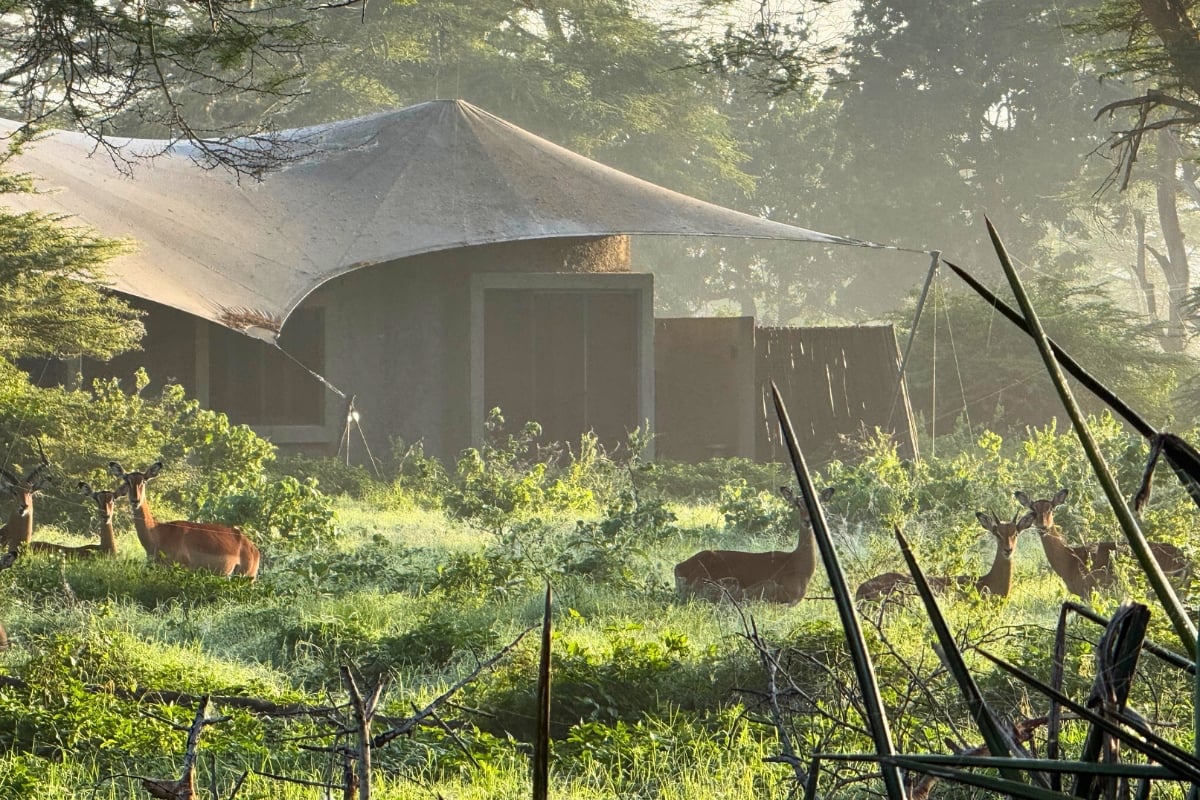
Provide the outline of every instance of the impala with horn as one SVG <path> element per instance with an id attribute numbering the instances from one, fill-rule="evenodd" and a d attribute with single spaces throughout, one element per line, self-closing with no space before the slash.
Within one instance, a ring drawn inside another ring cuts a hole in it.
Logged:
<path id="1" fill-rule="evenodd" d="M 22 480 L 5 468 L 0 468 L 0 486 L 13 496 L 15 503 L 7 522 L 0 532 L 0 541 L 7 552 L 15 551 L 32 540 L 33 524 L 33 498 L 52 478 L 49 473 L 50 466 L 40 440 L 36 440 L 41 461 Z"/>

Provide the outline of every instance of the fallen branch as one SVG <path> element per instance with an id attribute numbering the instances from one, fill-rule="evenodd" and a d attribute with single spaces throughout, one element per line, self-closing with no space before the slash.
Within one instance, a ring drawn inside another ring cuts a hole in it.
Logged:
<path id="1" fill-rule="evenodd" d="M 461 679 L 412 717 L 405 720 L 400 724 L 374 737 L 371 742 L 372 747 L 377 748 L 385 745 L 396 738 L 409 734 L 425 719 L 433 715 L 441 705 L 462 688 L 477 678 L 483 671 L 492 667 L 516 647 L 525 636 L 540 626 L 534 625 L 528 627 L 511 642 L 487 660 L 481 662 L 466 676 Z"/>
<path id="2" fill-rule="evenodd" d="M 188 733 L 181 777 L 176 780 L 164 780 L 141 777 L 140 780 L 143 787 L 151 796 L 165 800 L 192 800 L 196 794 L 194 782 L 194 769 L 198 754 L 199 740 L 204 726 L 226 721 L 228 717 L 208 717 L 209 697 L 204 697 L 201 702 Z"/>

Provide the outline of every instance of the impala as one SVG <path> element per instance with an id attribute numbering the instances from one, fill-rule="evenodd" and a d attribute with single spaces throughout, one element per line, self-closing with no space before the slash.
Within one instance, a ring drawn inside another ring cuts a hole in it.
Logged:
<path id="1" fill-rule="evenodd" d="M 49 464 L 39 439 L 38 448 L 42 461 L 21 480 L 6 468 L 0 468 L 0 487 L 10 492 L 16 501 L 8 521 L 0 532 L 0 542 L 8 552 L 14 552 L 31 541 L 33 529 L 33 498 L 51 479 L 49 472 Z"/>
<path id="2" fill-rule="evenodd" d="M 113 524 L 113 517 L 116 498 L 125 494 L 127 487 L 123 482 L 116 491 L 95 491 L 85 482 L 80 481 L 78 487 L 84 495 L 90 498 L 96 503 L 100 519 L 99 537 L 100 543 L 71 547 L 40 541 L 30 541 L 30 549 L 35 552 L 46 552 L 64 556 L 88 558 L 98 555 L 115 556 L 117 552 Z"/>
<path id="3" fill-rule="evenodd" d="M 992 567 L 986 574 L 978 577 L 965 575 L 927 577 L 927 581 L 934 590 L 943 592 L 950 588 L 962 593 L 972 585 L 980 595 L 987 593 L 999 597 L 1007 597 L 1011 590 L 1012 582 L 1012 559 L 1020 533 L 1033 524 L 1034 514 L 1030 512 L 1019 518 L 1015 514 L 1011 521 L 1001 521 L 996 515 L 978 511 L 976 516 L 982 527 L 995 538 L 996 550 Z M 869 579 L 860 585 L 856 591 L 856 600 L 868 601 L 886 599 L 891 595 L 912 587 L 914 582 L 909 575 L 897 572 L 889 572 Z"/>
<path id="4" fill-rule="evenodd" d="M 682 596 L 694 596 L 716 601 L 727 595 L 736 600 L 757 600 L 794 605 L 804 597 L 815 570 L 815 541 L 806 505 L 785 487 L 779 490 L 795 509 L 799 525 L 797 546 L 793 551 L 748 552 L 725 550 L 705 550 L 690 557 L 674 567 L 677 590 Z M 823 503 L 833 495 L 833 488 L 826 488 L 819 497 Z"/>
<path id="5" fill-rule="evenodd" d="M 208 571 L 227 576 L 238 574 L 249 576 L 253 580 L 257 574 L 260 557 L 259 549 L 238 529 L 224 525 L 186 521 L 156 522 L 146 499 L 146 487 L 148 482 L 159 475 L 163 466 L 161 462 L 156 462 L 141 472 L 125 472 L 119 463 L 113 461 L 109 463 L 109 471 L 125 484 L 118 494 L 128 493 L 132 509 L 135 527 L 140 542 L 151 560 L 163 563 L 175 563 L 189 569 Z"/>
<path id="6" fill-rule="evenodd" d="M 1052 498 L 1033 500 L 1023 490 L 1014 492 L 1015 498 L 1035 515 L 1035 526 L 1039 532 L 1045 554 L 1052 569 L 1063 581 L 1069 592 L 1087 600 L 1095 589 L 1111 586 L 1117 578 L 1111 564 L 1113 553 L 1119 550 L 1124 552 L 1126 547 L 1111 541 L 1088 543 L 1072 547 L 1066 544 L 1053 518 L 1054 510 L 1065 502 L 1069 490 L 1063 487 Z M 1185 577 L 1190 570 L 1190 562 L 1181 549 L 1174 545 L 1162 542 L 1149 542 L 1151 553 L 1167 577 Z"/>

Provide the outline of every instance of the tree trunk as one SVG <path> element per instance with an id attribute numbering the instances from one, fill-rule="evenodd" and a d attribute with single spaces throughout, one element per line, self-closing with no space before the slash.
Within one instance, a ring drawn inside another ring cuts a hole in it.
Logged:
<path id="1" fill-rule="evenodd" d="M 1193 92 L 1200 93 L 1200 32 L 1188 15 L 1187 4 L 1184 0 L 1139 0 L 1139 5 L 1158 38 L 1162 41 L 1178 78 Z"/>
<path id="2" fill-rule="evenodd" d="M 1158 316 L 1157 302 L 1154 292 L 1154 287 L 1148 277 L 1146 254 L 1146 223 L 1144 211 L 1136 208 L 1133 212 L 1137 241 L 1137 248 L 1134 272 L 1138 287 L 1142 295 L 1148 318 L 1157 320 Z"/>
<path id="3" fill-rule="evenodd" d="M 1166 278 L 1167 302 L 1167 323 L 1163 346 L 1168 352 L 1180 352 L 1185 346 L 1185 333 L 1182 306 L 1187 297 L 1190 281 L 1190 272 L 1187 253 L 1178 213 L 1176 170 L 1178 162 L 1174 145 L 1169 131 L 1163 131 L 1160 136 L 1159 147 L 1159 174 L 1157 182 L 1156 196 L 1160 227 L 1166 251 L 1165 257 L 1158 260 Z"/>

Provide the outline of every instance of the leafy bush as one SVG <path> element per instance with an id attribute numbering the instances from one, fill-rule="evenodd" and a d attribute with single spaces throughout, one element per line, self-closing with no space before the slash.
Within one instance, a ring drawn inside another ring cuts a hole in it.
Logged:
<path id="1" fill-rule="evenodd" d="M 142 395 L 150 380 L 144 371 L 137 372 L 134 392 L 124 393 L 116 380 L 98 381 L 85 391 L 36 387 L 27 376 L 6 362 L 0 362 L 0 439 L 14 444 L 13 461 L 26 469 L 36 461 L 34 438 L 42 440 L 57 482 L 37 506 L 38 520 L 76 529 L 91 529 L 94 512 L 90 504 L 80 503 L 74 487 L 77 480 L 86 480 L 98 489 L 113 484 L 105 466 L 114 459 L 130 470 L 142 469 L 161 458 L 167 467 L 155 485 L 156 509 L 181 509 L 188 515 L 195 513 L 213 498 L 241 490 L 261 480 L 264 468 L 274 459 L 274 447 L 245 425 L 232 425 L 224 414 L 203 409 L 177 385 L 167 385 L 156 398 Z"/>
<path id="2" fill-rule="evenodd" d="M 365 467 L 358 465 L 348 465 L 341 459 L 330 457 L 314 457 L 298 454 L 290 454 L 279 458 L 271 468 L 271 472 L 276 478 L 291 477 L 302 480 L 312 478 L 322 493 L 332 496 L 344 495 L 357 499 L 361 499 L 373 493 L 380 484 Z"/>
<path id="3" fill-rule="evenodd" d="M 529 421 L 515 434 L 504 433 L 504 419 L 499 409 L 492 409 L 487 422 L 488 441 L 481 447 L 464 450 L 456 465 L 456 481 L 446 497 L 446 508 L 453 517 L 471 521 L 487 530 L 499 532 L 511 522 L 543 514 L 567 511 L 582 512 L 594 511 L 596 504 L 595 494 L 586 481 L 601 459 L 594 447 L 580 448 L 585 457 L 583 462 L 572 460 L 564 469 L 561 450 L 555 445 L 539 447 L 540 425 Z"/>
<path id="4" fill-rule="evenodd" d="M 562 542 L 555 564 L 558 571 L 568 575 L 579 575 L 614 586 L 636 587 L 645 583 L 647 556 L 659 545 L 674 534 L 675 516 L 661 500 L 642 498 L 633 488 L 624 492 L 607 508 L 601 520 L 577 521 L 574 532 Z"/>
<path id="5" fill-rule="evenodd" d="M 762 463 L 743 458 L 720 458 L 694 464 L 664 461 L 656 461 L 634 472 L 632 478 L 639 491 L 652 495 L 680 501 L 719 502 L 725 487 L 744 484 L 748 491 L 774 492 L 778 486 L 794 482 L 790 466 L 778 463 Z"/>
<path id="6" fill-rule="evenodd" d="M 752 490 L 745 479 L 736 479 L 722 488 L 718 508 L 727 526 L 749 535 L 757 536 L 789 529 L 794 510 L 781 499 L 778 491 Z"/>
<path id="7" fill-rule="evenodd" d="M 391 485 L 394 491 L 414 502 L 419 507 L 434 509 L 441 508 L 445 497 L 451 489 L 451 479 L 444 466 L 438 459 L 425 455 L 423 441 L 407 444 L 401 439 L 397 438 L 392 440 L 392 449 L 395 474 Z"/>
<path id="8" fill-rule="evenodd" d="M 241 491 L 217 496 L 199 510 L 198 516 L 228 525 L 244 526 L 258 545 L 266 551 L 318 550 L 337 536 L 338 531 L 332 501 L 319 491 L 315 480 L 310 478 L 302 482 L 290 475 L 273 482 L 261 477 L 256 481 L 243 486 Z"/>

